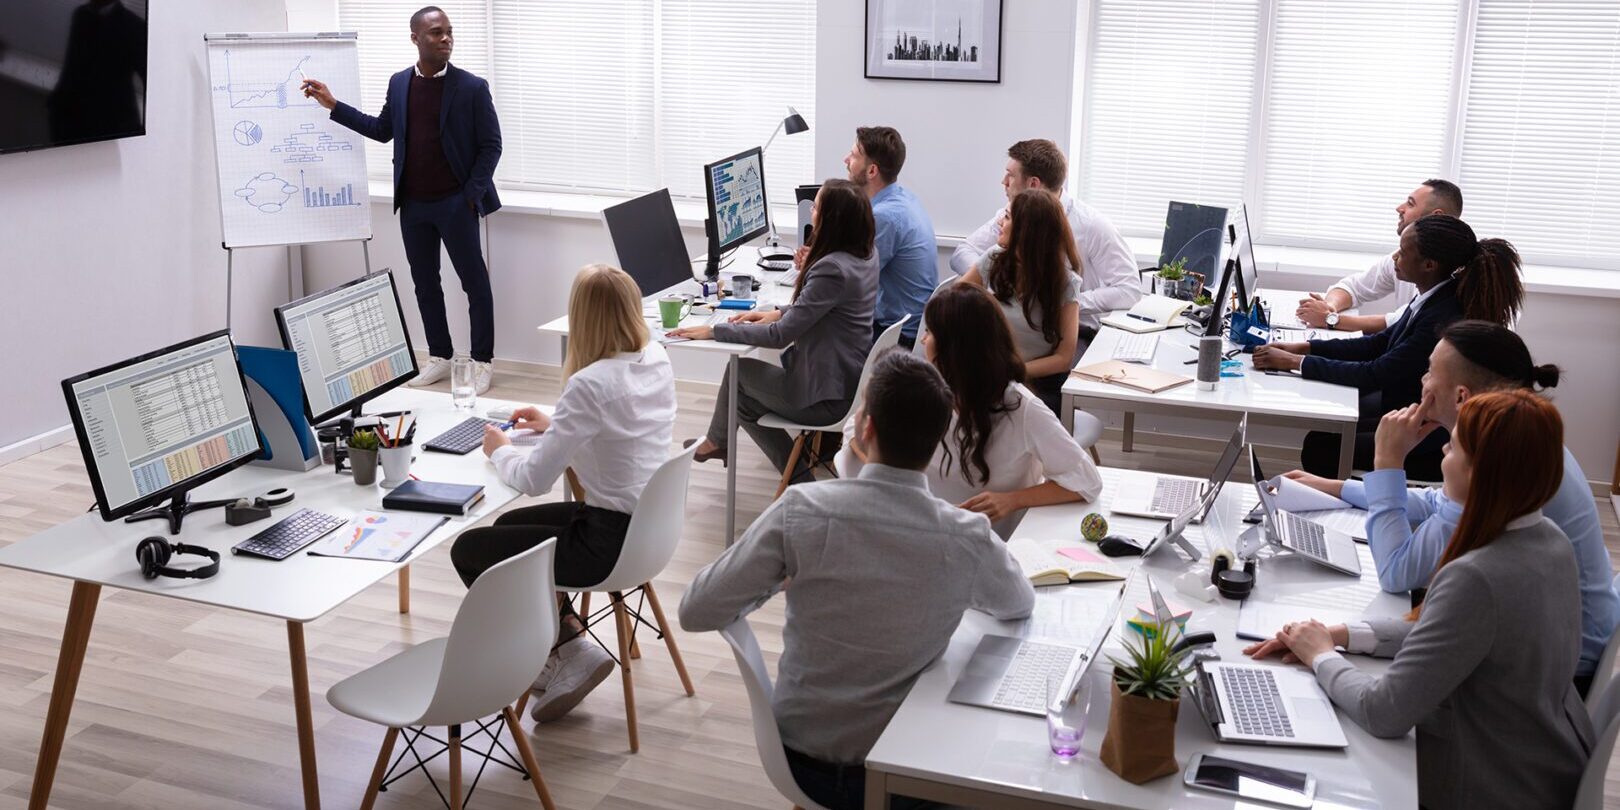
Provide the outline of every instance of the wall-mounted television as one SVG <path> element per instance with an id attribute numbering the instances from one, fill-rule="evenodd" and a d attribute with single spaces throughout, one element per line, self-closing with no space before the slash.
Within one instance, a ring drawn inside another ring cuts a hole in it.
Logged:
<path id="1" fill-rule="evenodd" d="M 5 0 L 0 11 L 0 128 L 0 154 L 145 135 L 148 37 L 147 0 Z"/>

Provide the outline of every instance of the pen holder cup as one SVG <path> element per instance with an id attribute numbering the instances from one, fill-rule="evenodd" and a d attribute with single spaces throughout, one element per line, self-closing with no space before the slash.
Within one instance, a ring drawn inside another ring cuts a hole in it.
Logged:
<path id="1" fill-rule="evenodd" d="M 376 451 L 383 471 L 382 487 L 391 489 L 409 481 L 412 458 L 413 444 L 402 444 L 397 446 L 384 447 Z"/>
<path id="2" fill-rule="evenodd" d="M 354 483 L 363 486 L 371 486 L 377 482 L 378 450 L 372 449 L 363 449 L 350 447 L 347 451 L 348 464 L 352 472 Z"/>

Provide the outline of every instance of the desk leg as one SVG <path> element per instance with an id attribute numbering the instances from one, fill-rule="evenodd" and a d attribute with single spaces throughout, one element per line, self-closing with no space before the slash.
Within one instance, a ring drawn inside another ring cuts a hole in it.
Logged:
<path id="1" fill-rule="evenodd" d="M 1061 405 L 1060 420 L 1067 434 L 1073 436 L 1073 425 L 1075 405 L 1075 399 L 1064 394 L 1061 398 Z"/>
<path id="2" fill-rule="evenodd" d="M 288 621 L 287 626 L 295 708 L 302 776 L 305 810 L 319 810 L 320 804 L 316 754 L 307 669 L 303 623 Z"/>
<path id="3" fill-rule="evenodd" d="M 1133 452 L 1134 436 L 1134 428 L 1135 416 L 1134 412 L 1127 411 L 1123 415 L 1123 427 L 1122 452 Z"/>
<path id="4" fill-rule="evenodd" d="M 736 536 L 735 528 L 736 522 L 737 469 L 738 397 L 738 354 L 730 354 L 728 360 L 728 383 L 729 404 L 727 438 L 727 493 L 725 544 L 728 548 L 735 542 Z"/>
<path id="5" fill-rule="evenodd" d="M 868 768 L 866 772 L 864 810 L 889 810 L 890 803 L 885 773 Z"/>
<path id="6" fill-rule="evenodd" d="M 56 769 L 62 748 L 99 597 L 100 585 L 75 580 L 72 591 L 38 759 L 29 799 L 29 810 L 46 810 Z"/>
<path id="7" fill-rule="evenodd" d="M 1340 445 L 1339 464 L 1337 476 L 1340 480 L 1348 479 L 1352 472 L 1357 423 L 1350 423 L 1348 427 L 1343 429 L 1340 436 Z"/>
<path id="8" fill-rule="evenodd" d="M 407 615 L 410 611 L 410 565 L 405 565 L 398 571 L 398 612 Z"/>

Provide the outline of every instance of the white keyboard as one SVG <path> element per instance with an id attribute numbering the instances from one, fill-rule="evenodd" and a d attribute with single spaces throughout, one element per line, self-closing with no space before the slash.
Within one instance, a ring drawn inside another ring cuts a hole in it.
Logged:
<path id="1" fill-rule="evenodd" d="M 1122 335 L 1114 348 L 1112 359 L 1121 361 L 1141 363 L 1151 362 L 1157 347 L 1160 335 L 1156 333 L 1133 334 L 1127 333 Z"/>
<path id="2" fill-rule="evenodd" d="M 1005 673 L 991 702 L 993 706 L 1006 709 L 1040 713 L 1044 711 L 1047 699 L 1047 678 L 1049 674 L 1066 675 L 1078 652 L 1073 647 L 1024 641 Z"/>

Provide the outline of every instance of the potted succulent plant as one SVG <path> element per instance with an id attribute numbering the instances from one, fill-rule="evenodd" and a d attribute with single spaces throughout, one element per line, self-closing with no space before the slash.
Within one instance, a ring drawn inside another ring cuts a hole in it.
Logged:
<path id="1" fill-rule="evenodd" d="M 1186 259 L 1182 257 L 1163 265 L 1157 273 L 1158 293 L 1167 297 L 1191 301 L 1203 290 L 1203 281 L 1200 274 L 1185 270 Z"/>
<path id="2" fill-rule="evenodd" d="M 1180 767 L 1175 757 L 1175 734 L 1180 695 L 1191 679 L 1192 671 L 1187 662 L 1188 649 L 1176 651 L 1175 646 L 1181 634 L 1178 626 L 1172 621 L 1168 627 L 1152 624 L 1143 625 L 1139 640 L 1126 642 L 1126 660 L 1109 659 L 1112 666 L 1112 697 L 1106 734 L 1101 746 L 1101 760 L 1105 766 L 1128 781 L 1138 784 L 1177 772 Z"/>
<path id="3" fill-rule="evenodd" d="M 373 485 L 376 481 L 379 449 L 381 445 L 379 436 L 371 429 L 360 429 L 354 431 L 348 442 L 348 456 L 354 482 L 358 485 Z"/>

